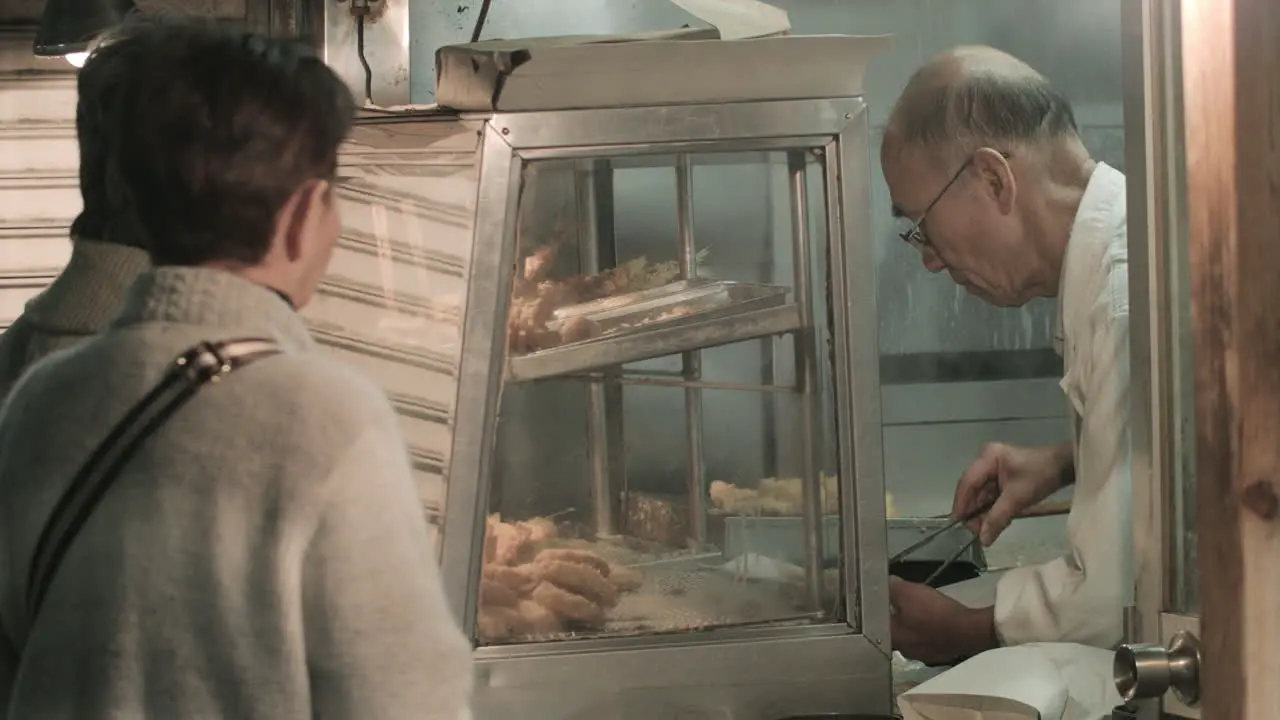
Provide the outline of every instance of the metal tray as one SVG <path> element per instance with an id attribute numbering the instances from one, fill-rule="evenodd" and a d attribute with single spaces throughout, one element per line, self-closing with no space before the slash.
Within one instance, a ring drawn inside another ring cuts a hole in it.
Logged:
<path id="1" fill-rule="evenodd" d="M 563 307 L 556 311 L 547 326 L 549 330 L 558 330 L 564 322 L 574 318 L 585 318 L 598 326 L 601 334 L 576 344 L 612 339 L 625 332 L 641 332 L 656 326 L 670 327 L 782 305 L 786 301 L 787 288 L 769 285 L 703 280 L 687 280 L 668 284 L 661 287 L 602 299 L 587 303 Z M 683 309 L 684 314 L 661 320 L 664 314 Z"/>
<path id="2" fill-rule="evenodd" d="M 644 310 L 611 309 L 601 313 L 605 320 L 599 324 L 616 330 L 591 339 L 509 358 L 507 379 L 516 382 L 576 374 L 638 361 L 795 331 L 802 327 L 798 305 L 786 302 L 786 288 L 735 283 L 714 283 L 703 288 L 671 294 L 658 301 L 646 301 Z M 628 325 L 691 302 L 701 309 L 690 314 L 640 325 Z"/>
<path id="3" fill-rule="evenodd" d="M 549 329 L 557 329 L 561 323 L 575 317 L 590 316 L 620 309 L 630 305 L 651 301 L 689 290 L 693 290 L 705 287 L 714 281 L 704 279 L 691 279 L 678 281 L 655 288 L 607 297 L 584 303 L 565 306 L 554 311 L 552 319 L 548 324 Z"/>
<path id="4" fill-rule="evenodd" d="M 726 558 L 732 558 L 747 552 L 756 553 L 796 564 L 804 564 L 804 520 L 799 517 L 758 517 L 726 516 L 724 520 L 724 554 Z M 892 556 L 931 532 L 950 523 L 947 518 L 888 518 L 888 555 Z M 965 527 L 956 527 L 917 552 L 909 559 L 921 561 L 946 561 L 971 542 L 972 536 Z M 823 552 L 825 562 L 838 559 L 841 545 L 839 516 L 826 516 L 823 520 Z M 974 545 L 957 560 L 971 562 L 981 570 L 986 568 L 985 557 L 980 546 Z"/>

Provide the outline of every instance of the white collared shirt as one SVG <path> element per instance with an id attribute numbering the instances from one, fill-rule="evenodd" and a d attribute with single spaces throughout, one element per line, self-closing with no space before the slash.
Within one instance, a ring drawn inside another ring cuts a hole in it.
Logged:
<path id="1" fill-rule="evenodd" d="M 1007 646 L 1032 642 L 1072 642 L 1104 648 L 1116 646 L 1123 637 L 1123 609 L 1132 596 L 1132 559 L 1129 406 L 1129 313 L 1125 175 L 1102 163 L 1097 163 L 1078 209 L 1064 260 L 1058 299 L 1055 348 L 1064 359 L 1064 376 L 1060 384 L 1068 400 L 1075 454 L 1075 485 L 1073 502 L 1067 525 L 1070 553 L 1048 563 L 1011 570 L 1002 577 L 997 587 L 995 611 L 996 632 Z"/>

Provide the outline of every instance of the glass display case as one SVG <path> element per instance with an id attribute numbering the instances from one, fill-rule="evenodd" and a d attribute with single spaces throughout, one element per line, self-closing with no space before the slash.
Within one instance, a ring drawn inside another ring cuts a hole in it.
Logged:
<path id="1" fill-rule="evenodd" d="M 424 110 L 367 113 L 358 121 L 341 163 L 344 236 L 310 318 L 322 338 L 381 381 L 401 414 L 429 512 L 438 515 L 445 591 L 477 647 L 476 717 L 581 718 L 780 718 L 817 713 L 887 713 L 891 706 L 886 516 L 890 514 L 882 476 L 873 247 L 869 237 L 869 138 L 859 63 L 851 63 L 829 98 L 794 97 L 763 81 L 758 94 L 730 102 L 471 113 Z M 843 38 L 863 58 L 884 38 Z M 771 39 L 803 54 L 807 39 Z M 830 36 L 813 53 L 830 53 Z"/>

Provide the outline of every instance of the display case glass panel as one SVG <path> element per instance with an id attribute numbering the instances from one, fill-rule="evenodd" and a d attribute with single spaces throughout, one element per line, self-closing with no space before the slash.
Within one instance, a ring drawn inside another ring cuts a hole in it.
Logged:
<path id="1" fill-rule="evenodd" d="M 476 629 L 481 645 L 665 633 L 737 626 L 854 622 L 842 583 L 844 522 L 839 486 L 827 287 L 828 245 L 824 159 L 820 150 L 775 151 L 530 160 L 522 168 L 517 219 L 517 265 L 508 321 L 506 375 L 501 399 Z"/>

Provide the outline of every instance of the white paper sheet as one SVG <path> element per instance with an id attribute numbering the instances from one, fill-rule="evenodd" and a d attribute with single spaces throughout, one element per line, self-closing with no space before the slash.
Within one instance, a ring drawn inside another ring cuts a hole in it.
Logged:
<path id="1" fill-rule="evenodd" d="M 899 697 L 899 707 L 904 720 L 1105 720 L 1122 701 L 1114 687 L 1112 679 L 1112 652 L 1073 644 L 1047 643 L 997 649 L 977 656 L 913 688 Z"/>
<path id="2" fill-rule="evenodd" d="M 731 40 L 763 37 L 787 33 L 790 29 L 789 17 L 786 11 L 756 0 L 672 0 L 672 2 L 691 14 L 717 28 L 723 40 Z"/>

